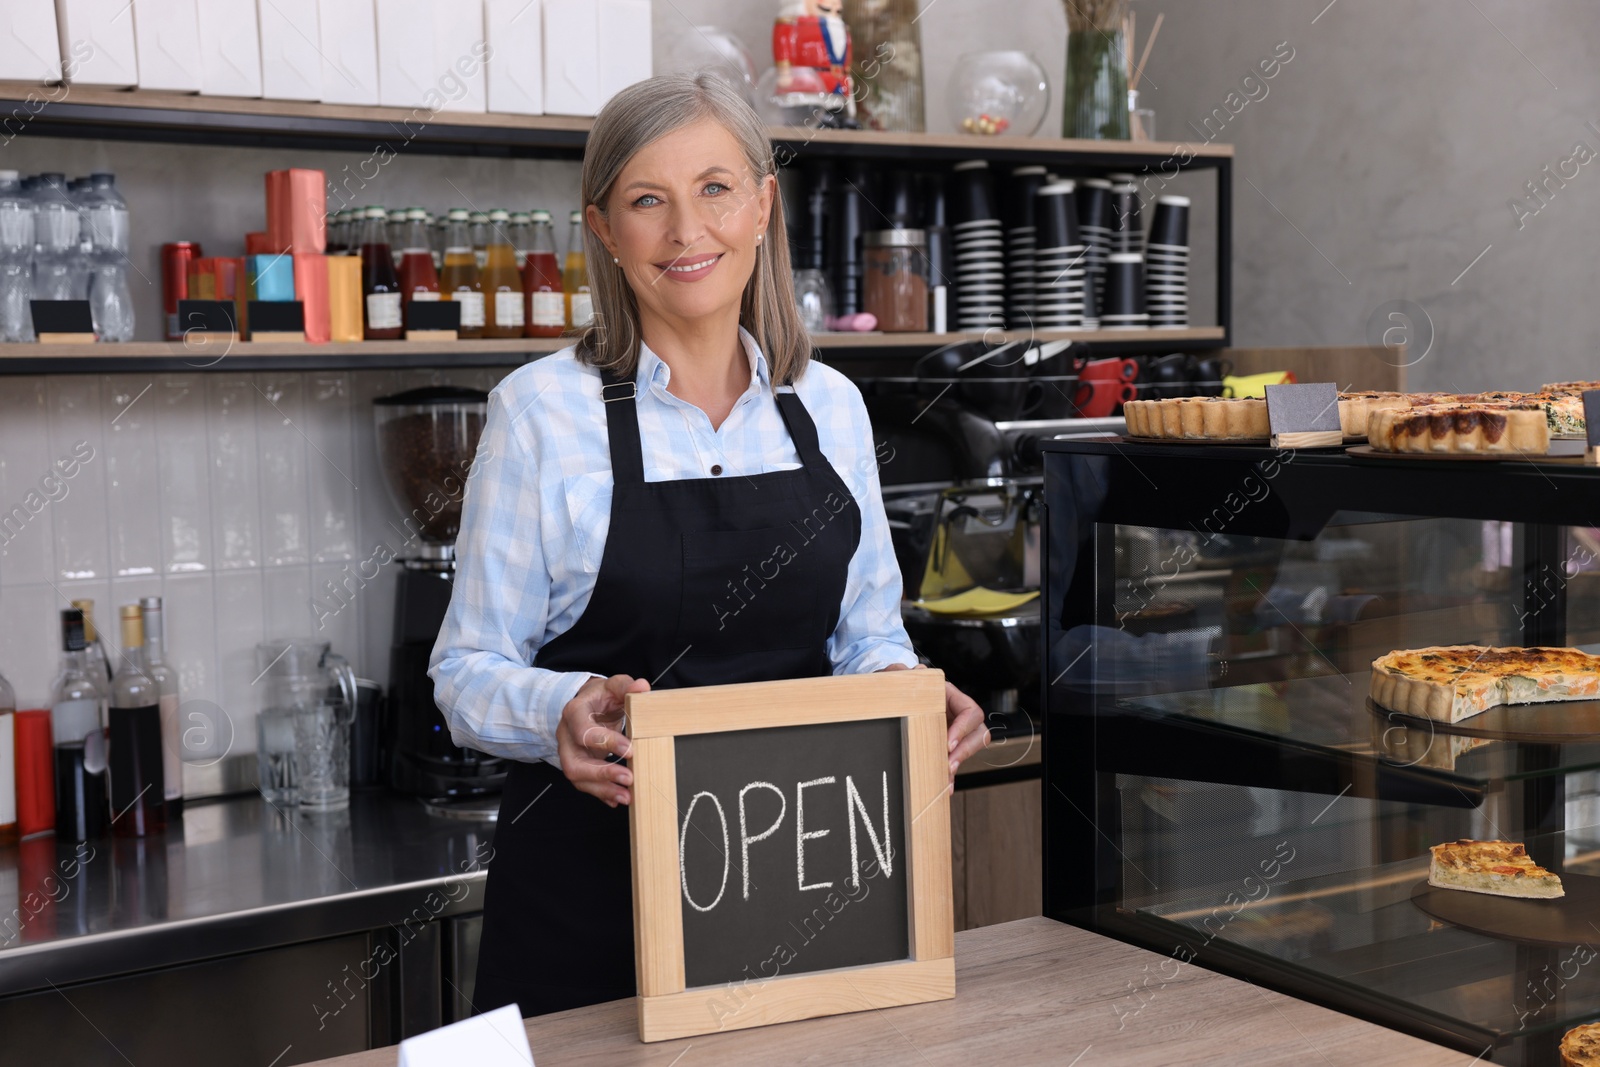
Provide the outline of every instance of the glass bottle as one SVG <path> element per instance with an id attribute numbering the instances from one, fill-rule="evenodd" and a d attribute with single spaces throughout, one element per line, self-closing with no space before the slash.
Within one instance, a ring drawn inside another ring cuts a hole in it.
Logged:
<path id="1" fill-rule="evenodd" d="M 557 254 L 550 213 L 544 209 L 531 212 L 532 230 L 524 266 L 525 288 L 528 300 L 526 311 L 526 337 L 558 337 L 564 332 L 566 325 L 566 302 L 561 267 Z"/>
<path id="2" fill-rule="evenodd" d="M 87 647 L 85 614 L 75 607 L 61 610 L 62 664 L 52 690 L 51 719 L 54 754 L 56 830 L 57 840 L 74 842 L 103 837 L 107 822 L 106 766 L 104 719 L 105 690 Z"/>
<path id="3" fill-rule="evenodd" d="M 150 675 L 157 681 L 160 691 L 159 701 L 166 811 L 168 819 L 180 817 L 183 805 L 183 788 L 181 762 L 181 742 L 179 712 L 180 696 L 177 672 L 164 661 L 164 615 L 162 597 L 144 597 L 139 601 L 144 624 L 145 650 Z"/>
<path id="4" fill-rule="evenodd" d="M 515 266 L 522 277 L 522 288 L 526 292 L 526 259 L 530 245 L 532 231 L 530 214 L 526 212 L 513 212 L 510 216 L 510 239 L 513 249 Z"/>
<path id="5" fill-rule="evenodd" d="M 482 337 L 485 320 L 484 296 L 469 229 L 468 212 L 459 208 L 449 210 L 444 261 L 440 283 L 441 294 L 446 298 L 461 303 L 459 336 L 465 339 Z"/>
<path id="6" fill-rule="evenodd" d="M 15 768 L 15 701 L 13 689 L 4 677 L 0 675 L 0 844 L 15 842 L 18 838 Z"/>
<path id="7" fill-rule="evenodd" d="M 34 203 L 25 192 L 17 171 L 0 169 L 0 342 L 31 342 L 35 339 L 29 302 L 34 291 L 31 270 L 34 251 Z"/>
<path id="8" fill-rule="evenodd" d="M 102 342 L 126 342 L 134 339 L 135 315 L 128 273 L 129 260 L 130 218 L 126 202 L 116 188 L 113 174 L 96 172 L 88 181 L 90 186 L 79 196 L 87 239 L 86 253 L 90 269 L 87 291 L 95 333 Z"/>
<path id="9" fill-rule="evenodd" d="M 406 234 L 406 228 L 408 224 L 408 209 L 402 208 L 389 210 L 387 220 L 387 232 L 390 245 L 394 255 L 395 266 L 398 271 L 405 246 Z"/>
<path id="10" fill-rule="evenodd" d="M 474 252 L 477 267 L 481 272 L 487 264 L 487 255 L 489 232 L 489 219 L 486 213 L 479 211 L 471 211 L 469 215 L 469 231 L 471 246 Z"/>
<path id="11" fill-rule="evenodd" d="M 568 247 L 563 274 L 566 311 L 566 324 L 569 328 L 586 327 L 593 318 L 592 299 L 586 265 L 584 238 L 585 225 L 582 212 L 574 209 L 569 216 L 569 230 Z"/>
<path id="12" fill-rule="evenodd" d="M 429 233 L 434 263 L 436 271 L 442 271 L 444 254 L 447 242 L 448 212 L 444 215 L 436 217 L 430 216 L 430 226 Z"/>
<path id="13" fill-rule="evenodd" d="M 489 212 L 490 227 L 487 249 L 487 259 L 482 275 L 482 287 L 485 297 L 487 318 L 483 336 L 497 338 L 522 337 L 524 325 L 524 296 L 521 277 L 509 231 L 509 213 L 501 208 Z"/>
<path id="14" fill-rule="evenodd" d="M 395 340 L 401 337 L 403 329 L 401 292 L 387 233 L 387 213 L 382 206 L 369 206 L 366 210 L 361 245 L 366 340 Z"/>
<path id="15" fill-rule="evenodd" d="M 100 687 L 104 696 L 109 697 L 110 683 L 113 677 L 113 670 L 107 652 L 95 626 L 92 599 L 78 599 L 71 601 L 72 607 L 80 611 L 82 615 L 86 645 L 86 661 L 91 670 L 96 670 L 101 679 Z"/>
<path id="16" fill-rule="evenodd" d="M 162 831 L 165 825 L 165 796 L 159 684 L 151 675 L 144 648 L 144 629 L 141 609 L 137 603 L 120 608 L 121 636 L 120 666 L 113 680 L 108 718 L 109 791 L 113 834 L 120 837 L 142 837 Z"/>
<path id="17" fill-rule="evenodd" d="M 408 309 L 412 300 L 435 301 L 440 300 L 440 286 L 432 253 L 430 248 L 426 213 L 422 208 L 407 209 L 407 223 L 403 238 L 400 271 L 400 285 L 405 305 Z"/>

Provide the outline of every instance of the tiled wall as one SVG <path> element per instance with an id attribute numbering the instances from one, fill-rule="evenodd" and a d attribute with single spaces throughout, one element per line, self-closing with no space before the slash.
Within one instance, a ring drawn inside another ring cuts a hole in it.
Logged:
<path id="1" fill-rule="evenodd" d="M 59 659 L 59 609 L 81 596 L 94 599 L 97 620 L 115 656 L 117 607 L 151 594 L 165 597 L 169 659 L 178 667 L 184 699 L 214 702 L 235 725 L 234 752 L 254 751 L 254 644 L 268 637 L 316 634 L 352 660 L 358 675 L 386 682 L 396 563 L 390 563 L 344 607 L 318 590 L 373 554 L 378 542 L 399 543 L 388 523 L 400 521 L 378 466 L 371 399 L 421 385 L 456 384 L 491 389 L 505 370 L 464 370 L 18 377 L 0 384 L 0 611 L 0 669 L 16 690 L 19 707 L 45 707 Z M 89 457 L 93 458 L 51 471 L 57 460 Z"/>

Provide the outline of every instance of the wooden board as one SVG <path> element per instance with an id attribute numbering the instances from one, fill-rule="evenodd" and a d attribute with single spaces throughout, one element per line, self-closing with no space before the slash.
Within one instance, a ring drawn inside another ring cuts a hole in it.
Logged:
<path id="1" fill-rule="evenodd" d="M 1397 452 L 1374 449 L 1371 445 L 1351 446 L 1346 453 L 1357 459 L 1390 462 L 1397 460 L 1441 461 L 1450 462 L 1537 462 L 1570 465 L 1583 463 L 1582 450 L 1568 447 L 1582 443 L 1552 440 L 1550 453 L 1536 454 L 1521 452 L 1482 453 L 1470 452 L 1437 453 L 1433 452 Z"/>
<path id="2" fill-rule="evenodd" d="M 1531 944 L 1562 946 L 1591 943 L 1597 939 L 1596 919 L 1600 914 L 1600 878 L 1577 874 L 1560 874 L 1566 896 L 1557 899 L 1541 900 L 1520 899 L 1430 886 L 1425 878 L 1417 883 L 1411 894 L 1412 903 L 1432 918 L 1493 938 Z"/>
<path id="3" fill-rule="evenodd" d="M 1573 700 L 1496 706 L 1454 724 L 1389 709 L 1368 698 L 1366 702 L 1369 710 L 1380 718 L 1408 728 L 1499 741 L 1552 744 L 1600 741 L 1600 700 Z"/>

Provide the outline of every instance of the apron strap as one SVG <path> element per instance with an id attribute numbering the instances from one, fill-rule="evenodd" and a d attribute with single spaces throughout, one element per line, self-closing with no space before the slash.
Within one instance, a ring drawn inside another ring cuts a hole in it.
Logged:
<path id="1" fill-rule="evenodd" d="M 602 396 L 606 418 L 614 484 L 644 484 L 644 474 L 641 443 L 637 414 L 637 387 L 634 379 L 622 379 L 609 370 L 602 370 Z"/>
<path id="2" fill-rule="evenodd" d="M 797 394 L 791 391 L 775 391 L 775 396 L 782 416 L 804 466 L 811 471 L 832 470 L 820 449 L 818 432 L 812 419 Z"/>

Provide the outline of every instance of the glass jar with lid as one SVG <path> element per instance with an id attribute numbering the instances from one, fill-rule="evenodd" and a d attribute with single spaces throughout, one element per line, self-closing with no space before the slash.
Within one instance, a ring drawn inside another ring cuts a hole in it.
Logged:
<path id="1" fill-rule="evenodd" d="M 864 310 L 876 316 L 879 330 L 886 332 L 925 332 L 928 328 L 929 299 L 928 294 L 926 236 L 924 230 L 904 228 L 863 233 L 864 264 L 863 297 Z"/>

